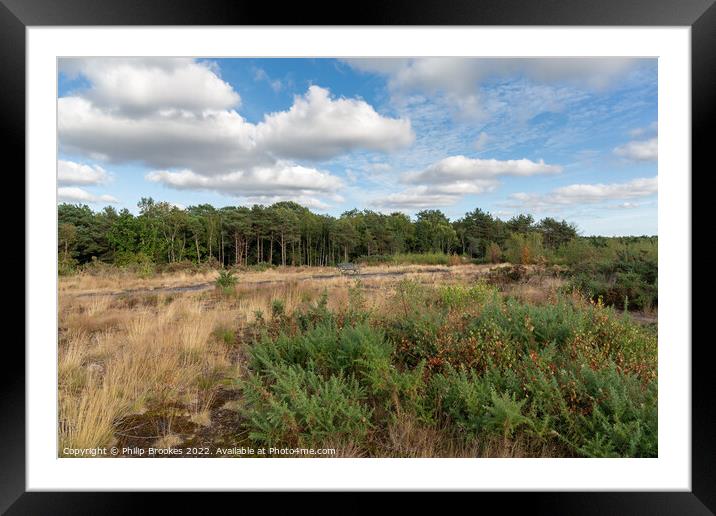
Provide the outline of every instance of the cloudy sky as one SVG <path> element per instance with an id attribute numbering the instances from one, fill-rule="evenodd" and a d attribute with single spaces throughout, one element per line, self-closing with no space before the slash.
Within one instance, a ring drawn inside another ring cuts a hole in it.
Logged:
<path id="1" fill-rule="evenodd" d="M 60 60 L 58 83 L 58 201 L 88 204 L 97 210 L 109 204 L 135 212 L 138 199 L 149 196 L 181 206 L 209 203 L 215 206 L 264 204 L 291 199 L 316 211 L 336 215 L 353 208 L 414 213 L 424 208 L 438 208 L 454 219 L 477 206 L 504 219 L 519 213 L 532 213 L 537 219 L 549 216 L 576 222 L 584 235 L 657 234 L 657 64 L 655 59 L 476 59 L 454 58 L 377 59 L 199 59 L 177 58 L 87 58 Z"/>

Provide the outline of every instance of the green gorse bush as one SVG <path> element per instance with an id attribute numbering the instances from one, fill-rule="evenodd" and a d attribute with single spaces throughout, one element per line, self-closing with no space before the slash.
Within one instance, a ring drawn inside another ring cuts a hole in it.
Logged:
<path id="1" fill-rule="evenodd" d="M 220 270 L 217 278 L 215 281 L 216 286 L 221 289 L 225 293 L 230 293 L 236 284 L 237 284 L 238 280 L 235 275 L 234 271 L 230 270 Z"/>
<path id="2" fill-rule="evenodd" d="M 483 284 L 431 288 L 405 282 L 398 285 L 393 314 L 355 316 L 356 306 L 339 314 L 328 309 L 325 295 L 315 303 L 282 318 L 278 332 L 269 331 L 270 322 L 263 322 L 262 336 L 251 346 L 248 375 L 241 384 L 247 398 L 249 437 L 256 442 L 319 446 L 323 443 L 349 442 L 373 456 L 390 455 L 385 443 L 388 429 L 398 420 L 406 417 L 449 438 L 468 443 L 491 438 L 503 440 L 519 439 L 548 444 L 565 456 L 606 457 L 652 457 L 657 455 L 657 417 L 656 332 L 636 325 L 618 311 L 595 304 L 577 304 L 562 298 L 556 305 L 537 306 L 499 297 L 493 287 Z"/>

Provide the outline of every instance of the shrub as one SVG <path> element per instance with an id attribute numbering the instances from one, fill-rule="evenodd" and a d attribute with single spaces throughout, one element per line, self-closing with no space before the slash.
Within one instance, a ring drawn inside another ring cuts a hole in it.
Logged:
<path id="1" fill-rule="evenodd" d="M 325 376 L 344 374 L 361 376 L 367 364 L 390 356 L 391 348 L 380 331 L 372 329 L 368 325 L 349 326 L 339 329 L 332 320 L 322 322 L 298 335 L 281 334 L 274 339 L 266 337 L 252 349 L 250 365 L 253 370 L 264 372 L 279 364 L 297 365 L 311 369 Z"/>
<path id="2" fill-rule="evenodd" d="M 546 354 L 530 353 L 513 370 L 495 366 L 483 373 L 463 368 L 457 370 L 449 366 L 444 373 L 434 375 L 431 381 L 430 402 L 435 411 L 435 417 L 461 432 L 477 437 L 492 435 L 512 439 L 519 433 L 566 447 L 572 454 L 593 457 L 652 457 L 657 455 L 657 424 L 656 381 L 650 381 L 645 384 L 634 375 L 619 372 L 613 363 L 599 370 L 579 365 L 584 358 L 580 356 L 575 361 L 556 358 L 553 347 Z"/>
<path id="3" fill-rule="evenodd" d="M 439 287 L 437 291 L 442 305 L 450 309 L 455 309 L 462 308 L 468 305 L 474 305 L 483 303 L 497 294 L 497 290 L 485 283 L 477 283 L 471 286 L 461 285 L 450 285 Z"/>
<path id="4" fill-rule="evenodd" d="M 78 270 L 82 273 L 92 276 L 105 276 L 110 275 L 116 272 L 116 269 L 110 265 L 100 260 L 98 260 L 96 256 L 92 256 L 90 261 L 81 265 Z"/>
<path id="5" fill-rule="evenodd" d="M 371 410 L 360 401 L 366 396 L 355 379 L 332 375 L 326 379 L 311 370 L 294 365 L 275 365 L 265 372 L 265 376 L 250 374 L 243 386 L 249 408 L 249 438 L 259 444 L 274 446 L 318 446 L 325 442 L 362 442 L 370 428 Z"/>
<path id="6" fill-rule="evenodd" d="M 215 285 L 219 288 L 225 293 L 230 293 L 238 282 L 237 278 L 232 270 L 220 270 L 217 278 L 215 281 Z"/>
<path id="7" fill-rule="evenodd" d="M 489 284 L 503 286 L 512 283 L 520 281 L 526 278 L 528 272 L 525 266 L 519 265 L 510 265 L 508 266 L 503 266 L 490 270 L 486 276 L 485 279 Z"/>
<path id="8" fill-rule="evenodd" d="M 447 265 L 450 266 L 454 266 L 462 264 L 462 260 L 461 257 L 456 254 L 453 253 L 448 256 L 447 261 Z"/>
<path id="9" fill-rule="evenodd" d="M 351 438 L 360 440 L 369 426 L 386 426 L 388 421 L 400 414 L 408 413 L 420 421 L 431 421 L 431 412 L 424 402 L 425 385 L 423 364 L 412 370 L 400 371 L 392 361 L 393 347 L 382 332 L 365 324 L 338 328 L 333 320 L 323 322 L 297 335 L 282 334 L 273 339 L 267 335 L 250 351 L 249 368 L 253 376 L 251 382 L 243 386 L 251 392 L 273 392 L 280 376 L 287 375 L 291 377 L 295 399 L 302 401 L 315 382 L 339 382 L 344 395 L 341 399 L 333 385 L 337 401 L 324 399 L 320 403 L 335 403 L 353 407 L 342 414 L 361 414 L 364 419 L 362 434 L 343 420 L 345 430 L 329 437 L 341 440 L 346 437 L 349 430 L 353 433 Z M 273 417 L 264 405 L 256 404 L 249 408 L 254 428 L 266 429 L 270 423 L 263 420 Z M 315 427 L 305 428 L 300 442 L 317 442 L 329 436 L 314 433 Z M 288 404 L 288 410 L 295 412 L 288 420 L 301 420 L 305 408 Z"/>
<path id="10" fill-rule="evenodd" d="M 328 310 L 327 306 L 328 302 L 328 294 L 325 288 L 318 300 L 304 311 L 296 311 L 295 317 L 300 328 L 304 331 L 321 324 L 334 323 L 334 314 Z"/>
<path id="11" fill-rule="evenodd" d="M 153 276 L 156 272 L 156 265 L 150 256 L 142 252 L 133 253 L 131 252 L 120 252 L 115 257 L 115 264 L 121 267 L 131 271 L 141 277 L 146 278 Z"/>
<path id="12" fill-rule="evenodd" d="M 274 299 L 271 303 L 272 314 L 272 318 L 277 319 L 283 318 L 285 314 L 285 304 L 283 300 L 278 299 Z"/>
<path id="13" fill-rule="evenodd" d="M 658 304 L 658 289 L 655 263 L 631 263 L 627 261 L 618 261 L 598 266 L 597 271 L 576 273 L 567 284 L 567 289 L 577 289 L 592 300 L 601 299 L 604 304 L 621 309 L 650 309 Z"/>
<path id="14" fill-rule="evenodd" d="M 58 275 L 63 276 L 72 274 L 77 271 L 77 260 L 67 255 L 58 255 Z"/>
<path id="15" fill-rule="evenodd" d="M 422 313 L 416 311 L 407 316 L 393 319 L 385 323 L 388 339 L 395 344 L 398 356 L 396 359 L 400 365 L 409 368 L 415 367 L 422 361 L 431 361 L 431 364 L 438 365 L 436 358 L 439 354 L 438 341 L 438 333 L 444 320 L 442 315 L 433 311 Z"/>
<path id="16" fill-rule="evenodd" d="M 292 336 L 283 334 L 274 339 L 266 337 L 251 350 L 250 364 L 252 375 L 243 386 L 250 403 L 249 413 L 252 424 L 251 438 L 259 442 L 290 444 L 318 443 L 325 439 L 338 440 L 349 438 L 354 441 L 362 439 L 370 426 L 371 409 L 361 402 L 366 399 L 366 391 L 358 381 L 373 361 L 390 356 L 390 349 L 386 348 L 381 334 L 364 327 L 337 329 L 331 322 L 324 322 L 300 335 Z"/>
<path id="17" fill-rule="evenodd" d="M 427 300 L 427 291 L 425 287 L 418 282 L 410 279 L 403 279 L 397 284 L 395 293 L 392 300 L 393 306 L 407 317 L 411 313 L 420 313 Z"/>
<path id="18" fill-rule="evenodd" d="M 235 331 L 231 328 L 223 326 L 219 326 L 214 330 L 213 334 L 217 340 L 223 341 L 226 344 L 232 344 L 236 342 L 236 335 Z"/>
<path id="19" fill-rule="evenodd" d="M 649 382 L 646 387 L 633 375 L 620 374 L 613 366 L 596 372 L 586 367 L 582 372 L 583 383 L 592 403 L 586 414 L 578 416 L 579 433 L 575 438 L 577 451 L 583 455 L 595 457 L 654 457 L 658 455 L 657 381 Z"/>
<path id="20" fill-rule="evenodd" d="M 495 242 L 491 242 L 488 246 L 486 254 L 490 262 L 494 264 L 501 262 L 502 258 L 502 251 L 499 245 Z"/>
<path id="21" fill-rule="evenodd" d="M 538 262 L 542 258 L 544 253 L 542 243 L 542 234 L 535 232 L 525 234 L 519 233 L 512 233 L 506 243 L 506 256 L 509 261 L 514 264 L 520 264 L 524 265 Z"/>
<path id="22" fill-rule="evenodd" d="M 180 261 L 164 264 L 160 269 L 161 272 L 168 273 L 178 273 L 182 272 L 197 273 L 201 267 L 196 263 L 189 260 Z"/>
<path id="23" fill-rule="evenodd" d="M 383 264 L 392 265 L 449 265 L 450 256 L 443 253 L 402 253 L 391 255 L 375 255 L 358 257 L 356 261 L 365 265 L 379 265 Z M 453 265 L 461 263 L 460 257 L 456 255 L 457 261 Z M 455 262 L 455 257 L 451 259 Z"/>
<path id="24" fill-rule="evenodd" d="M 221 268 L 221 265 L 218 259 L 214 256 L 209 256 L 204 263 L 204 266 L 209 269 L 212 270 Z"/>
<path id="25" fill-rule="evenodd" d="M 646 237 L 626 238 L 615 238 L 592 237 L 576 239 L 560 247 L 554 259 L 569 266 L 572 276 L 566 290 L 577 290 L 594 301 L 601 299 L 604 304 L 620 309 L 649 310 L 658 304 L 658 243 L 656 239 Z"/>
<path id="26" fill-rule="evenodd" d="M 505 437 L 503 438 L 513 437 L 517 429 L 524 425 L 531 423 L 529 419 L 523 415 L 523 408 L 528 399 L 522 399 L 518 401 L 514 392 L 510 393 L 497 394 L 493 389 L 491 392 L 491 404 L 487 407 L 486 428 Z"/>
<path id="27" fill-rule="evenodd" d="M 265 262 L 261 262 L 261 263 L 249 265 L 249 266 L 245 268 L 249 271 L 254 272 L 263 272 L 270 269 L 274 269 L 276 267 L 275 266 L 269 263 Z"/>
<path id="28" fill-rule="evenodd" d="M 328 310 L 326 293 L 314 306 L 284 316 L 288 322 L 278 335 L 264 334 L 250 350 L 247 378 L 241 382 L 250 402 L 246 408 L 251 439 L 260 443 L 299 445 L 350 441 L 381 456 L 382 439 L 394 423 L 408 419 L 433 432 L 446 432 L 447 438 L 466 443 L 520 440 L 538 446 L 547 445 L 558 454 L 573 456 L 651 457 L 657 455 L 656 378 L 657 350 L 656 334 L 635 324 L 612 309 L 559 298 L 555 304 L 539 306 L 502 298 L 488 285 L 426 287 L 405 279 L 397 287 L 394 312 L 370 319 L 355 306 L 356 316 L 349 318 Z"/>
<path id="29" fill-rule="evenodd" d="M 369 315 L 365 310 L 366 306 L 366 301 L 364 293 L 364 286 L 361 280 L 357 279 L 352 286 L 348 286 L 348 303 L 346 309 L 346 320 L 349 322 L 357 323 L 366 321 Z"/>
<path id="30" fill-rule="evenodd" d="M 490 388 L 474 371 L 461 370 L 457 371 L 451 368 L 445 375 L 437 375 L 432 379 L 431 388 L 431 395 L 437 418 L 455 425 L 459 430 L 475 436 L 480 434 L 486 428 L 487 414 L 487 408 L 490 398 Z"/>
<path id="31" fill-rule="evenodd" d="M 556 259 L 561 263 L 571 266 L 580 266 L 582 267 L 592 265 L 597 257 L 597 249 L 585 239 L 576 238 L 560 246 L 556 253 Z"/>

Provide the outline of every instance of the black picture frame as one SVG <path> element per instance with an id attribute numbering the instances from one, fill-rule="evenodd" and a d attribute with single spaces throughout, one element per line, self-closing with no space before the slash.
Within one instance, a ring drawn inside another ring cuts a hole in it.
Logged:
<path id="1" fill-rule="evenodd" d="M 706 160 L 712 144 L 708 129 L 714 125 L 716 100 L 716 8 L 713 0 L 454 0 L 403 0 L 387 2 L 361 2 L 360 8 L 340 8 L 334 3 L 288 3 L 276 4 L 243 1 L 137 0 L 0 0 L 0 63 L 2 91 L 0 95 L 0 124 L 7 157 L 13 154 L 17 168 L 25 166 L 25 30 L 27 26 L 142 25 L 418 25 L 645 26 L 691 26 L 692 41 L 692 168 L 701 168 L 706 173 Z M 573 514 L 713 514 L 716 509 L 715 439 L 714 378 L 708 358 L 710 342 L 706 340 L 692 346 L 692 492 L 528 493 L 482 494 L 501 503 L 525 504 L 532 513 Z M 0 411 L 0 511 L 9 514 L 100 514 L 133 512 L 148 508 L 143 497 L 119 493 L 27 493 L 25 487 L 25 381 L 24 354 L 17 348 L 18 355 L 4 371 Z M 172 494 L 171 499 L 189 507 L 186 497 Z M 362 508 L 359 502 L 351 507 L 355 510 Z M 16 191 L 25 189 L 23 180 Z"/>

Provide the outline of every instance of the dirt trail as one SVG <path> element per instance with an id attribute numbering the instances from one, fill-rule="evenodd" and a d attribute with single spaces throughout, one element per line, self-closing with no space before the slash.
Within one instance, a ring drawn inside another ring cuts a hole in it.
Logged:
<path id="1" fill-rule="evenodd" d="M 352 279 L 375 277 L 394 277 L 406 275 L 427 274 L 453 274 L 448 268 L 432 268 L 428 269 L 372 272 L 368 272 L 347 275 L 342 273 L 312 275 L 293 278 L 289 277 L 278 279 L 241 282 L 242 286 L 254 285 L 258 286 L 308 280 L 329 280 L 344 277 Z M 195 284 L 160 287 L 151 287 L 113 291 L 99 291 L 74 293 L 70 292 L 64 293 L 78 297 L 107 296 L 118 296 L 152 294 L 165 294 L 206 291 L 214 288 L 214 282 L 204 282 Z M 488 268 L 481 272 L 488 272 Z"/>
<path id="2" fill-rule="evenodd" d="M 637 322 L 643 324 L 658 324 L 658 316 L 655 314 L 648 314 L 641 312 L 630 312 L 629 315 Z"/>

